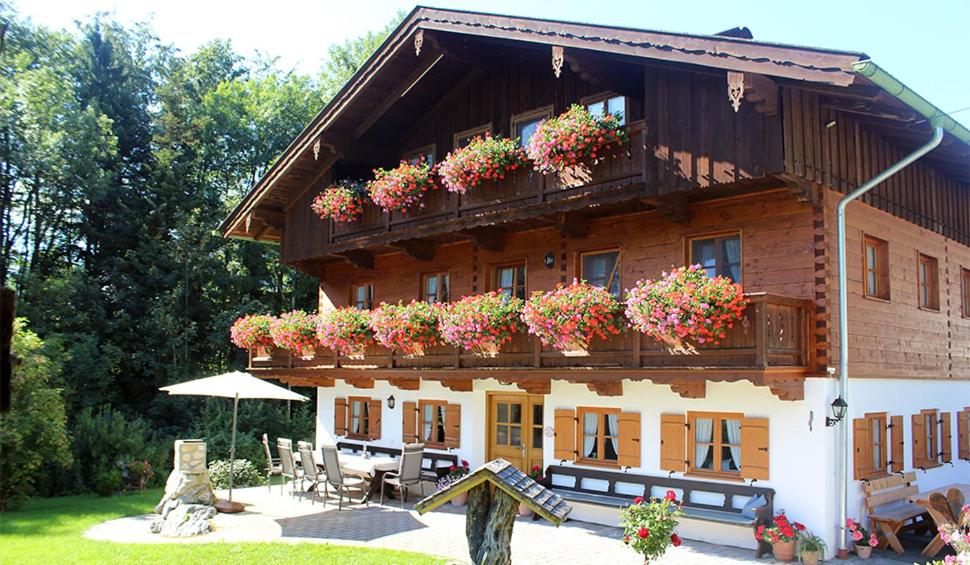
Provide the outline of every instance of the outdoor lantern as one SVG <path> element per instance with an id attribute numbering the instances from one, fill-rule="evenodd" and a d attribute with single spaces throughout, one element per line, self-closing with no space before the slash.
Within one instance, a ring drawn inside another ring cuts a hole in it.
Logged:
<path id="1" fill-rule="evenodd" d="M 831 403 L 833 417 L 826 417 L 826 427 L 830 427 L 833 426 L 842 420 L 846 414 L 848 405 L 841 396 L 840 396 Z"/>
<path id="2" fill-rule="evenodd" d="M 392 395 L 387 398 L 387 407 L 392 410 L 395 406 L 395 399 L 393 395 Z"/>
<path id="3" fill-rule="evenodd" d="M 553 252 L 548 252 L 544 258 L 544 264 L 547 269 L 553 268 L 555 261 L 555 257 Z"/>

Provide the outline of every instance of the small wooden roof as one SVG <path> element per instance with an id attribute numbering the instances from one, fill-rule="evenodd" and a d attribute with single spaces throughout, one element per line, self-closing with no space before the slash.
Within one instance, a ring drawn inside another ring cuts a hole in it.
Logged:
<path id="1" fill-rule="evenodd" d="M 559 527 L 573 508 L 559 496 L 535 481 L 504 459 L 495 459 L 478 468 L 468 475 L 418 502 L 414 508 L 421 514 L 428 512 L 450 500 L 458 495 L 486 482 L 490 482 L 521 503 L 525 504 L 541 517 Z"/>

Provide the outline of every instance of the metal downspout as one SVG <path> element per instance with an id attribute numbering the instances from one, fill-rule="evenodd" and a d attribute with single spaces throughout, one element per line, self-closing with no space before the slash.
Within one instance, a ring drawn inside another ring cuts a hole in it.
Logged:
<path id="1" fill-rule="evenodd" d="M 842 198 L 838 203 L 837 212 L 838 231 L 837 238 L 838 253 L 839 335 L 839 386 L 840 396 L 849 404 L 848 384 L 847 281 L 845 239 L 845 211 L 849 203 L 855 200 L 904 168 L 916 161 L 939 145 L 943 139 L 944 129 L 937 121 L 934 125 L 934 131 L 932 139 L 898 162 Z M 838 443 L 839 463 L 839 556 L 844 558 L 847 554 L 846 531 L 845 524 L 847 516 L 848 476 L 848 415 L 840 422 Z"/>

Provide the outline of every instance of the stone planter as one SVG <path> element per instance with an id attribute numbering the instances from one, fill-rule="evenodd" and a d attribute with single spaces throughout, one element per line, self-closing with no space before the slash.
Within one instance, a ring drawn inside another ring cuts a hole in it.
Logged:
<path id="1" fill-rule="evenodd" d="M 806 565 L 817 565 L 820 561 L 821 557 L 821 553 L 818 551 L 806 551 L 801 554 L 801 561 Z"/>
<path id="2" fill-rule="evenodd" d="M 533 514 L 533 510 L 524 503 L 520 503 L 518 509 L 518 515 L 525 517 L 531 517 Z"/>
<path id="3" fill-rule="evenodd" d="M 872 551 L 872 547 L 865 545 L 856 545 L 855 548 L 857 556 L 861 559 L 870 559 Z"/>
<path id="4" fill-rule="evenodd" d="M 468 495 L 466 491 L 462 493 L 457 495 L 450 501 L 452 505 L 460 507 L 465 506 L 468 499 Z"/>
<path id="5" fill-rule="evenodd" d="M 794 541 L 780 541 L 773 544 L 772 547 L 773 555 L 777 561 L 786 562 L 790 562 L 794 560 L 795 554 L 796 542 Z"/>

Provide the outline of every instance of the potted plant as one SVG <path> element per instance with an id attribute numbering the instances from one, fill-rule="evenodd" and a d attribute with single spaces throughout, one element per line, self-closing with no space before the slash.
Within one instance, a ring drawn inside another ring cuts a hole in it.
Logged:
<path id="1" fill-rule="evenodd" d="M 817 565 L 823 557 L 826 549 L 825 541 L 819 536 L 806 532 L 799 536 L 797 543 L 797 548 L 798 554 L 802 562 L 806 565 Z"/>
<path id="2" fill-rule="evenodd" d="M 528 327 L 529 333 L 538 336 L 544 345 L 566 352 L 585 351 L 593 338 L 606 339 L 621 332 L 622 323 L 618 315 L 619 307 L 613 296 L 606 290 L 575 279 L 569 286 L 558 285 L 554 290 L 547 292 L 536 291 L 529 299 L 522 310 L 522 319 Z"/>
<path id="3" fill-rule="evenodd" d="M 515 170 L 526 163 L 525 150 L 520 147 L 519 138 L 510 139 L 487 135 L 473 138 L 466 146 L 457 149 L 447 155 L 437 168 L 440 177 L 445 188 L 451 192 L 462 194 L 486 182 L 502 180 L 509 171 Z"/>
<path id="4" fill-rule="evenodd" d="M 530 478 L 539 483 L 542 483 L 544 479 L 542 472 L 542 468 L 538 465 L 532 466 L 527 474 Z M 518 509 L 518 515 L 525 517 L 533 516 L 533 510 L 527 505 L 523 503 L 520 503 Z"/>
<path id="5" fill-rule="evenodd" d="M 875 534 L 870 532 L 859 523 L 851 518 L 846 519 L 846 526 L 853 541 L 857 556 L 861 559 L 869 559 L 871 556 L 872 549 L 878 546 L 879 542 L 878 538 Z"/>
<path id="6" fill-rule="evenodd" d="M 609 114 L 600 116 L 592 114 L 582 106 L 573 104 L 565 113 L 541 122 L 534 133 L 527 148 L 527 155 L 534 163 L 534 169 L 544 174 L 556 172 L 561 173 L 568 167 L 589 160 L 597 160 L 607 155 L 610 148 L 627 141 L 628 135 L 616 116 Z"/>
<path id="7" fill-rule="evenodd" d="M 624 531 L 624 543 L 643 556 L 644 564 L 658 559 L 664 555 L 670 545 L 677 547 L 682 543 L 675 530 L 682 512 L 674 491 L 668 490 L 664 498 L 654 498 L 647 500 L 642 497 L 636 497 L 631 504 L 621 510 L 621 526 Z"/>
<path id="8" fill-rule="evenodd" d="M 372 200 L 387 212 L 397 210 L 405 213 L 414 206 L 423 207 L 422 199 L 426 191 L 435 187 L 431 167 L 424 159 L 414 163 L 403 160 L 397 167 L 387 170 L 380 168 L 374 170 L 375 178 L 367 184 L 367 190 Z"/>
<path id="9" fill-rule="evenodd" d="M 797 522 L 791 523 L 785 514 L 781 513 L 773 517 L 769 525 L 759 525 L 756 530 L 756 538 L 771 544 L 775 560 L 786 562 L 791 562 L 795 558 L 796 541 L 800 532 L 805 530 L 805 526 Z"/>
<path id="10" fill-rule="evenodd" d="M 362 213 L 367 193 L 365 182 L 358 180 L 345 179 L 332 184 L 315 197 L 310 208 L 322 219 L 330 219 L 336 222 L 352 222 L 357 220 Z"/>
<path id="11" fill-rule="evenodd" d="M 356 358 L 362 358 L 368 346 L 374 339 L 374 334 L 371 327 L 372 315 L 370 311 L 351 307 L 346 307 L 334 310 L 318 317 L 317 337 L 321 345 L 332 349 L 340 355 Z"/>
<path id="12" fill-rule="evenodd" d="M 412 300 L 408 305 L 401 302 L 394 304 L 382 303 L 372 312 L 371 325 L 376 340 L 387 348 L 394 349 L 407 356 L 419 356 L 424 354 L 426 348 L 437 343 L 438 313 L 439 307 L 423 301 Z"/>
<path id="13" fill-rule="evenodd" d="M 519 314 L 524 302 L 520 299 L 492 291 L 484 294 L 464 297 L 439 309 L 439 334 L 444 341 L 457 347 L 486 356 L 493 356 L 497 354 L 501 346 L 511 340 L 514 335 L 524 328 Z"/>
<path id="14" fill-rule="evenodd" d="M 437 490 L 442 490 L 466 476 L 470 473 L 469 464 L 467 460 L 461 460 L 460 464 L 451 466 L 447 474 L 438 479 L 436 484 Z M 463 492 L 450 499 L 453 506 L 464 506 L 467 502 L 468 497 L 467 492 Z"/>
<path id="15" fill-rule="evenodd" d="M 683 347 L 684 340 L 700 344 L 711 342 L 717 344 L 726 337 L 726 333 L 743 314 L 747 306 L 742 287 L 725 277 L 710 277 L 698 264 L 676 269 L 656 280 L 649 279 L 637 282 L 635 286 L 626 292 L 626 315 L 633 328 L 675 347 Z"/>
<path id="16" fill-rule="evenodd" d="M 301 356 L 309 356 L 318 344 L 316 336 L 316 317 L 300 310 L 293 311 L 282 314 L 271 323 L 270 332 L 276 346 L 290 351 Z"/>
<path id="17" fill-rule="evenodd" d="M 231 328 L 230 333 L 231 341 L 238 347 L 251 351 L 273 347 L 274 341 L 270 329 L 275 317 L 267 315 L 247 315 L 237 319 Z"/>

